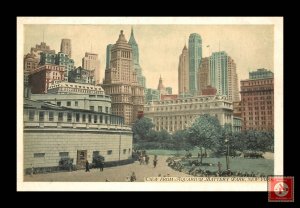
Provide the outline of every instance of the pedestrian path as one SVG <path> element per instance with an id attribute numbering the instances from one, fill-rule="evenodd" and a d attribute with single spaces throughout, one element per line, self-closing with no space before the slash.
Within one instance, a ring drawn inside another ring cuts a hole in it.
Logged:
<path id="1" fill-rule="evenodd" d="M 85 172 L 85 170 L 81 170 L 70 172 L 49 173 L 45 174 L 40 174 L 31 176 L 27 175 L 24 177 L 24 181 L 29 181 L 52 182 L 102 182 L 106 181 L 115 182 L 125 182 L 127 177 L 129 177 L 132 173 L 134 171 L 138 182 L 143 182 L 145 177 L 169 176 L 172 177 L 186 177 L 191 176 L 184 173 L 179 172 L 172 169 L 167 165 L 166 160 L 169 156 L 158 156 L 158 162 L 156 168 L 153 167 L 153 154 L 150 157 L 150 163 L 147 165 L 141 165 L 137 160 L 135 163 L 126 165 L 108 168 L 104 168 L 104 171 L 102 172 L 98 169 L 91 169 L 90 172 Z"/>

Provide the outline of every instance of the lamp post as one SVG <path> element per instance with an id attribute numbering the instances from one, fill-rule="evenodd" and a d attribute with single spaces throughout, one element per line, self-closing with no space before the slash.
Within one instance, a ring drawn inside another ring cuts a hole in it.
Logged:
<path id="1" fill-rule="evenodd" d="M 229 169 L 229 139 L 227 138 L 226 137 L 225 142 L 227 146 L 226 155 L 226 167 L 228 171 Z"/>
<path id="2" fill-rule="evenodd" d="M 121 156 L 121 136 L 122 126 L 122 122 L 121 124 L 121 128 L 119 132 L 119 162 L 120 164 Z"/>

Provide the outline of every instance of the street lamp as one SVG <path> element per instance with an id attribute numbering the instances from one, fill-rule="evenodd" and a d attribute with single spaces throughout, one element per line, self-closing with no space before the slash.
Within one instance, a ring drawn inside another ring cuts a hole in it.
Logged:
<path id="1" fill-rule="evenodd" d="M 226 137 L 225 142 L 227 146 L 226 155 L 226 167 L 228 171 L 229 169 L 229 139 L 227 138 Z"/>

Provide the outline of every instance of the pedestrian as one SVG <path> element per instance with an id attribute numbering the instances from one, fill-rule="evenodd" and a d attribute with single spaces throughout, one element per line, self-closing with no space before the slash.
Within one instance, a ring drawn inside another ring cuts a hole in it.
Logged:
<path id="1" fill-rule="evenodd" d="M 131 183 L 132 182 L 136 181 L 136 177 L 135 172 L 132 172 L 132 174 L 130 178 Z"/>
<path id="2" fill-rule="evenodd" d="M 89 167 L 89 163 L 87 159 L 86 161 L 86 172 L 90 172 Z"/>
<path id="3" fill-rule="evenodd" d="M 100 171 L 102 172 L 104 168 L 104 161 L 101 161 L 100 164 Z"/>
<path id="4" fill-rule="evenodd" d="M 34 172 L 34 167 L 32 163 L 31 165 L 31 176 L 33 176 Z"/>
<path id="5" fill-rule="evenodd" d="M 157 161 L 157 155 L 155 155 L 154 158 L 153 162 L 154 168 L 156 167 L 158 159 Z"/>
<path id="6" fill-rule="evenodd" d="M 222 166 L 219 160 L 218 165 L 218 172 L 220 173 L 221 172 L 221 168 Z"/>

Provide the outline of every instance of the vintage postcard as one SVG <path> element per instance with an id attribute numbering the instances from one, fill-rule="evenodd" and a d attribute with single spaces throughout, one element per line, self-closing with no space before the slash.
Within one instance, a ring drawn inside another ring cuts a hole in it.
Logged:
<path id="1" fill-rule="evenodd" d="M 17 17 L 17 130 L 17 191 L 48 190 L 73 191 L 144 191 L 149 190 L 172 191 L 268 191 L 268 176 L 283 175 L 283 18 L 278 17 L 132 17 Z"/>

